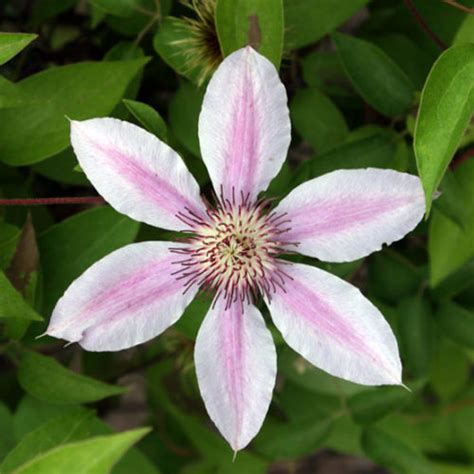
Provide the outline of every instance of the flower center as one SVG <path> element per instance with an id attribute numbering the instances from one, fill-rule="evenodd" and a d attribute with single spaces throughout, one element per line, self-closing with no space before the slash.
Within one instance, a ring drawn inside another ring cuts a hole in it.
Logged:
<path id="1" fill-rule="evenodd" d="M 284 214 L 279 215 L 274 212 L 266 213 L 267 201 L 251 205 L 248 199 L 242 197 L 239 203 L 223 200 L 219 207 L 208 210 L 208 221 L 202 222 L 194 216 L 182 216 L 182 220 L 194 223 L 193 236 L 188 239 L 188 248 L 173 250 L 178 253 L 185 254 L 187 258 L 175 262 L 181 266 L 175 273 L 177 278 L 186 280 L 186 291 L 196 284 L 203 290 L 216 290 L 218 297 L 226 298 L 228 307 L 233 301 L 255 300 L 260 292 L 269 298 L 279 288 L 284 289 L 286 275 L 282 268 L 283 262 L 275 260 L 277 256 L 285 251 L 283 247 L 290 243 L 284 240 L 284 235 L 289 229 L 289 221 Z"/>

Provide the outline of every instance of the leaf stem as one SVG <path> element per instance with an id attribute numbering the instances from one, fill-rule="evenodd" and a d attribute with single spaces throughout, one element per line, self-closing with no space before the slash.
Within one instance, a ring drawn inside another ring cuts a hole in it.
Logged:
<path id="1" fill-rule="evenodd" d="M 0 206 L 24 206 L 47 205 L 79 204 L 101 204 L 106 201 L 100 196 L 85 196 L 83 197 L 64 197 L 42 198 L 28 198 L 4 199 L 0 199 Z"/>
<path id="2" fill-rule="evenodd" d="M 425 32 L 441 50 L 447 49 L 447 46 L 430 27 L 421 15 L 414 4 L 412 0 L 404 0 L 404 4 L 411 13 L 416 21 Z"/>
<path id="3" fill-rule="evenodd" d="M 458 2 L 454 0 L 443 0 L 444 3 L 453 7 L 465 13 L 467 13 L 473 15 L 474 15 L 474 8 L 471 8 L 461 4 Z"/>

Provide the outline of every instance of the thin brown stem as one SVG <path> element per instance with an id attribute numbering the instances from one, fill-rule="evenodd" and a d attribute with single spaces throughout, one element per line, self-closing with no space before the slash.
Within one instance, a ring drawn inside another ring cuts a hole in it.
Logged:
<path id="1" fill-rule="evenodd" d="M 81 204 L 101 204 L 105 202 L 103 198 L 99 196 L 86 196 L 82 197 L 65 197 L 43 198 L 29 198 L 21 199 L 23 198 L 11 199 L 0 199 L 0 206 L 24 206 L 47 205 Z"/>
<path id="2" fill-rule="evenodd" d="M 414 4 L 412 0 L 404 0 L 404 4 L 411 13 L 416 21 L 425 32 L 441 50 L 447 49 L 447 46 L 430 27 L 421 15 Z"/>
<path id="3" fill-rule="evenodd" d="M 454 0 L 443 0 L 443 2 L 465 13 L 472 14 L 474 14 L 474 8 L 471 8 L 461 4 Z"/>

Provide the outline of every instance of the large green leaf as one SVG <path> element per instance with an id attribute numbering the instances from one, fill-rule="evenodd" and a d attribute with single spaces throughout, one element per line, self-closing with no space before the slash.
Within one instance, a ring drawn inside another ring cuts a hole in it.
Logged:
<path id="1" fill-rule="evenodd" d="M 14 424 L 15 438 L 19 441 L 18 448 L 22 445 L 26 448 L 36 441 L 47 451 L 53 447 L 46 439 L 41 444 L 37 441 L 40 434 L 50 430 L 55 426 L 55 434 L 52 438 L 62 444 L 93 436 L 105 435 L 113 433 L 112 427 L 96 417 L 90 417 L 90 411 L 78 405 L 61 405 L 44 402 L 27 394 L 20 402 L 14 417 Z M 131 448 L 113 469 L 113 474 L 129 474 L 133 471 L 142 474 L 158 474 L 156 467 L 136 448 Z M 61 420 L 71 419 L 78 419 L 77 429 L 70 433 L 65 427 L 60 428 Z M 68 438 L 61 439 L 61 433 L 68 435 Z M 83 423 L 78 422 L 81 418 L 85 419 Z M 36 450 L 35 455 L 40 454 Z"/>
<path id="2" fill-rule="evenodd" d="M 404 361 L 405 367 L 413 376 L 418 377 L 426 375 L 430 367 L 433 350 L 433 339 L 434 329 L 431 309 L 429 301 L 419 296 L 412 296 L 402 300 L 398 306 L 398 330 L 401 353 Z"/>
<path id="3" fill-rule="evenodd" d="M 21 33 L 0 33 L 0 65 L 4 64 L 16 55 L 35 39 L 37 38 L 37 34 Z"/>
<path id="4" fill-rule="evenodd" d="M 39 399 L 52 403 L 65 404 L 70 404 L 85 403 L 100 400 L 107 397 L 124 393 L 124 388 L 106 384 L 86 376 L 78 374 L 67 369 L 54 359 L 34 352 L 27 351 L 22 354 L 21 360 L 18 371 L 18 381 L 25 391 Z"/>
<path id="5" fill-rule="evenodd" d="M 13 425 L 13 417 L 9 409 L 0 401 L 0 462 L 4 457 L 13 447 L 15 443 Z M 2 472 L 1 469 L 1 464 L 0 467 L 0 472 Z"/>
<path id="6" fill-rule="evenodd" d="M 324 152 L 343 142 L 348 134 L 348 128 L 343 115 L 330 99 L 316 88 L 310 88 L 297 91 L 290 104 L 290 111 L 293 125 L 299 134 L 310 143 L 313 148 L 319 153 Z"/>
<path id="7" fill-rule="evenodd" d="M 0 472 L 7 474 L 28 461 L 59 445 L 78 440 L 87 438 L 90 434 L 91 427 L 90 426 L 93 413 L 85 410 L 55 417 L 24 437 L 5 458 L 0 466 Z"/>
<path id="8" fill-rule="evenodd" d="M 407 112 L 413 101 L 415 92 L 413 84 L 400 67 L 376 45 L 361 39 L 339 33 L 334 33 L 333 38 L 345 70 L 354 87 L 365 100 L 379 112 L 390 117 L 398 116 Z"/>
<path id="9" fill-rule="evenodd" d="M 299 184 L 307 180 L 321 175 L 337 169 L 350 169 L 370 167 L 387 168 L 395 168 L 396 138 L 389 133 L 383 130 L 366 137 L 343 143 L 322 154 L 304 162 L 300 165 L 295 174 L 295 184 Z"/>
<path id="10" fill-rule="evenodd" d="M 410 401 L 411 395 L 405 388 L 399 387 L 377 387 L 377 388 L 364 391 L 354 395 L 349 401 L 348 406 L 355 422 L 362 424 L 369 424 L 374 422 L 394 411 L 402 408 Z"/>
<path id="11" fill-rule="evenodd" d="M 418 168 L 425 192 L 428 213 L 430 209 L 433 194 L 440 183 L 449 163 L 458 147 L 474 110 L 474 44 L 463 44 L 451 48 L 444 52 L 435 63 L 430 73 L 423 89 L 415 130 L 414 145 Z"/>
<path id="12" fill-rule="evenodd" d="M 314 417 L 308 417 L 305 421 L 300 420 L 293 422 L 279 422 L 269 419 L 266 420 L 260 432 L 255 439 L 253 443 L 254 449 L 261 454 L 273 460 L 296 458 L 314 453 L 324 440 L 329 435 L 333 419 L 329 417 L 318 419 Z"/>
<path id="13" fill-rule="evenodd" d="M 66 473 L 71 474 L 108 474 L 112 468 L 131 446 L 137 442 L 145 435 L 149 432 L 149 429 L 136 429 L 136 430 L 105 436 L 101 436 L 60 446 L 49 451 L 31 461 L 24 464 L 13 472 L 16 474 L 62 474 Z"/>
<path id="14" fill-rule="evenodd" d="M 436 209 L 433 212 L 429 233 L 428 249 L 430 258 L 430 284 L 434 287 L 441 283 L 444 279 L 458 270 L 474 256 L 474 160 L 471 159 L 461 164 L 453 173 L 457 183 L 456 195 L 460 206 L 464 208 L 461 226 Z M 446 199 L 442 195 L 440 200 Z"/>
<path id="15" fill-rule="evenodd" d="M 41 321 L 42 317 L 32 308 L 27 304 L 19 292 L 15 289 L 2 271 L 0 271 L 0 319 L 9 318 L 18 318 L 20 319 Z"/>
<path id="16" fill-rule="evenodd" d="M 362 439 L 363 448 L 367 455 L 377 463 L 389 468 L 393 472 L 399 474 L 433 474 L 432 467 L 424 456 L 416 449 L 391 435 L 379 429 L 371 428 L 364 432 Z"/>
<path id="17" fill-rule="evenodd" d="M 283 45 L 283 0 L 217 0 L 215 21 L 222 53 L 226 56 L 234 51 L 247 45 L 251 46 L 269 59 L 278 68 L 281 60 Z"/>
<path id="18" fill-rule="evenodd" d="M 293 49 L 299 48 L 315 42 L 332 31 L 348 19 L 368 2 L 367 0 L 284 0 L 284 6 L 285 28 L 286 32 L 285 41 L 287 47 Z"/>
<path id="19" fill-rule="evenodd" d="M 445 335 L 446 335 L 458 343 L 474 350 L 474 311 L 466 308 L 454 302 L 443 302 L 440 306 L 436 315 L 438 323 L 439 323 Z"/>
<path id="20" fill-rule="evenodd" d="M 185 148 L 196 156 L 200 156 L 200 150 L 198 134 L 198 119 L 201 108 L 204 92 L 188 82 L 183 82 L 180 86 L 178 90 L 169 103 L 169 121 L 172 131 Z"/>
<path id="21" fill-rule="evenodd" d="M 35 163 L 54 155 L 65 149 L 69 144 L 69 124 L 67 118 L 81 120 L 109 114 L 122 97 L 130 83 L 146 63 L 148 59 L 102 62 L 87 62 L 51 68 L 30 76 L 18 83 L 17 88 L 32 98 L 31 103 L 0 110 L 0 160 L 11 165 L 23 165 Z"/>
<path id="22" fill-rule="evenodd" d="M 102 207 L 77 214 L 53 226 L 39 236 L 38 241 L 44 278 L 44 302 L 45 314 L 49 313 L 56 302 L 70 283 L 91 265 L 109 253 L 133 241 L 138 231 L 139 224 L 107 207 Z"/>

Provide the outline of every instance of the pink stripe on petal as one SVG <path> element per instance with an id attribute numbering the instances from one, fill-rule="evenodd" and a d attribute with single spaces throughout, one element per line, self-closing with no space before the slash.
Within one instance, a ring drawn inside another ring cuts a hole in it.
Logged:
<path id="1" fill-rule="evenodd" d="M 273 320 L 290 346 L 316 366 L 334 375 L 359 383 L 370 385 L 397 384 L 401 383 L 401 368 L 396 341 L 390 328 L 378 310 L 355 287 L 333 275 L 311 266 L 295 264 L 284 268 L 289 277 L 285 283 L 285 291 L 278 290 L 268 303 Z"/>
<path id="2" fill-rule="evenodd" d="M 404 173 L 388 170 L 370 168 L 357 170 L 339 170 L 308 181 L 294 189 L 276 208 L 277 213 L 286 215 L 290 229 L 284 236 L 288 242 L 298 242 L 297 252 L 327 261 L 337 262 L 350 261 L 366 256 L 381 248 L 383 244 L 389 244 L 402 238 L 420 222 L 424 214 L 425 204 L 420 178 Z"/>
<path id="3" fill-rule="evenodd" d="M 229 132 L 229 141 L 227 145 L 225 162 L 226 168 L 223 184 L 224 195 L 230 197 L 234 186 L 246 195 L 253 193 L 255 175 L 258 163 L 257 158 L 261 152 L 260 148 L 261 142 L 258 131 L 259 122 L 258 111 L 260 106 L 258 96 L 255 95 L 249 69 L 251 65 L 247 63 L 241 78 L 241 83 L 238 88 L 240 92 L 234 100 L 230 118 L 227 128 Z"/>
<path id="4" fill-rule="evenodd" d="M 91 145 L 101 151 L 106 158 L 110 167 L 115 169 L 120 178 L 128 182 L 127 184 L 132 184 L 135 189 L 147 199 L 154 202 L 160 208 L 167 211 L 170 215 L 174 215 L 187 209 L 191 210 L 194 214 L 205 218 L 201 208 L 198 207 L 174 186 L 169 179 L 164 179 L 151 169 L 147 169 L 141 164 L 139 159 L 131 154 L 127 154 L 117 148 L 107 147 L 103 147 L 98 143 L 91 143 Z M 181 224 L 183 228 L 185 224 Z"/>
<path id="5" fill-rule="evenodd" d="M 291 230 L 285 236 L 288 240 L 297 242 L 301 240 L 315 235 L 320 236 L 329 235 L 363 226 L 377 219 L 384 218 L 386 214 L 401 210 L 411 205 L 411 201 L 409 198 L 401 197 L 388 198 L 384 197 L 378 198 L 374 196 L 372 199 L 361 198 L 360 200 L 356 200 L 344 199 L 332 201 L 328 200 L 301 207 L 291 213 Z M 308 216 L 314 216 L 314 219 L 308 219 Z"/>
<path id="6" fill-rule="evenodd" d="M 234 451 L 244 448 L 258 432 L 263 422 L 270 403 L 276 375 L 276 354 L 271 335 L 267 328 L 260 313 L 253 305 L 243 304 L 239 301 L 226 310 L 226 300 L 218 300 L 207 314 L 198 334 L 195 349 L 195 361 L 199 387 L 209 415 Z"/>
<path id="7" fill-rule="evenodd" d="M 73 342 L 78 342 L 86 349 L 96 351 L 120 350 L 146 341 L 161 333 L 178 319 L 197 291 L 192 289 L 184 295 L 184 285 L 171 274 L 177 269 L 174 263 L 178 257 L 169 251 L 169 244 L 162 242 L 143 242 L 125 247 L 107 256 L 92 266 L 70 286 L 55 308 L 47 331 L 49 335 Z M 175 247 L 181 244 L 171 244 Z"/>
<path id="8" fill-rule="evenodd" d="M 206 92 L 199 120 L 199 134 L 202 156 L 207 167 L 215 190 L 218 195 L 223 191 L 225 199 L 249 195 L 251 200 L 255 199 L 259 192 L 265 190 L 278 172 L 285 159 L 290 141 L 290 124 L 286 92 L 275 68 L 269 61 L 251 48 L 247 47 L 233 53 L 224 60 L 212 78 Z"/>
<path id="9" fill-rule="evenodd" d="M 80 164 L 87 176 L 98 191 L 115 209 L 137 220 L 159 227 L 175 230 L 183 230 L 195 227 L 191 219 L 183 222 L 180 213 L 193 213 L 198 220 L 206 219 L 206 208 L 200 196 L 199 187 L 182 160 L 172 149 L 153 135 L 134 125 L 120 120 L 109 118 L 100 118 L 81 122 L 73 121 L 71 125 L 71 141 Z"/>

